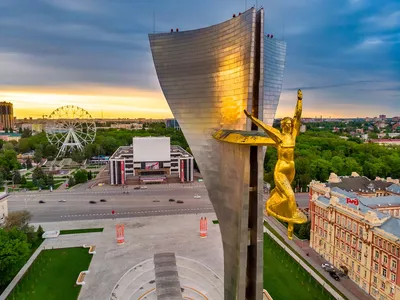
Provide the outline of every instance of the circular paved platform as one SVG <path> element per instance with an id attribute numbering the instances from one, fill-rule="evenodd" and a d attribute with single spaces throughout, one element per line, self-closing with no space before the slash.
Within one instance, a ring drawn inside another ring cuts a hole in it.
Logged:
<path id="1" fill-rule="evenodd" d="M 176 256 L 176 262 L 183 299 L 194 300 L 223 300 L 223 282 L 221 278 L 207 266 L 195 260 L 188 258 Z M 123 275 L 114 288 L 109 300 L 157 300 L 155 276 L 154 264 L 153 259 L 148 259 L 133 267 Z"/>

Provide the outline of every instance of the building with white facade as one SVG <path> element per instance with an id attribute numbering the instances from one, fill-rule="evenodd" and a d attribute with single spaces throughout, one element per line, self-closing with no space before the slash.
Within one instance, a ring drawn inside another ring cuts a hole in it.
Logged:
<path id="1" fill-rule="evenodd" d="M 193 182 L 193 177 L 194 165 L 193 156 L 191 155 L 180 146 L 170 145 L 170 137 L 134 137 L 133 142 L 131 146 L 120 146 L 110 158 L 109 162 L 110 178 L 110 184 L 115 185 L 123 185 L 128 184 L 137 178 L 141 184 L 152 183 L 167 183 L 170 178 L 178 177 L 180 182 Z"/>

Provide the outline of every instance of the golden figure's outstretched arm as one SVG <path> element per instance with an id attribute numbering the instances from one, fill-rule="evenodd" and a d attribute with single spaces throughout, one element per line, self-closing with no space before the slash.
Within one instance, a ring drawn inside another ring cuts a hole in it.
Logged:
<path id="1" fill-rule="evenodd" d="M 293 135 L 296 136 L 299 134 L 301 124 L 302 106 L 302 101 L 303 95 L 302 97 L 302 92 L 299 88 L 297 95 L 297 103 L 293 120 Z"/>
<path id="2" fill-rule="evenodd" d="M 264 130 L 272 140 L 274 140 L 276 144 L 278 144 L 282 142 L 282 139 L 280 131 L 266 124 L 260 120 L 254 117 L 249 113 L 245 110 L 244 111 L 245 115 L 250 118 L 254 124 L 255 124 L 260 128 Z"/>
<path id="3" fill-rule="evenodd" d="M 226 130 L 225 130 L 222 129 L 213 134 L 213 137 L 218 140 L 225 142 L 243 145 L 256 146 L 276 146 L 276 142 L 272 139 L 268 137 L 265 133 L 261 132 L 253 131 Z"/>

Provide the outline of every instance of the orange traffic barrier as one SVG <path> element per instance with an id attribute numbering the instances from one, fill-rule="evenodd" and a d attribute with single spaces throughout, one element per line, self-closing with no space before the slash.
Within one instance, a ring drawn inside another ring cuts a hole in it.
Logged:
<path id="1" fill-rule="evenodd" d="M 208 225 L 207 222 L 208 224 L 207 218 L 205 218 L 201 217 L 200 222 L 200 237 L 202 238 L 206 238 L 207 236 Z"/>
<path id="2" fill-rule="evenodd" d="M 124 224 L 119 224 L 117 225 L 116 226 L 117 243 L 119 245 L 120 245 L 124 244 Z"/>

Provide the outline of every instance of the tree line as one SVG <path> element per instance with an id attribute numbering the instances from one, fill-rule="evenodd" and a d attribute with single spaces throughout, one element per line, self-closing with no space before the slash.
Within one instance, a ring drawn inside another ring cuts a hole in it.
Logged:
<path id="1" fill-rule="evenodd" d="M 40 225 L 37 230 L 32 226 L 28 225 L 32 215 L 27 211 L 16 211 L 14 212 L 10 212 L 5 221 L 4 226 L 0 230 L 0 295 L 15 276 L 24 265 L 30 257 L 43 241 L 42 236 L 44 231 Z"/>
<path id="2" fill-rule="evenodd" d="M 352 171 L 369 178 L 373 179 L 377 176 L 384 177 L 400 178 L 400 147 L 386 147 L 371 143 L 360 143 L 357 141 L 344 140 L 337 135 L 326 131 L 308 131 L 301 134 L 297 137 L 295 152 L 295 158 L 296 174 L 293 183 L 293 187 L 302 187 L 303 189 L 309 184 L 311 180 L 327 181 L 331 172 L 333 172 L 340 176 L 350 175 Z M 273 175 L 274 167 L 277 161 L 277 155 L 275 147 L 268 147 L 264 163 L 265 173 L 264 179 L 273 186 Z"/>

